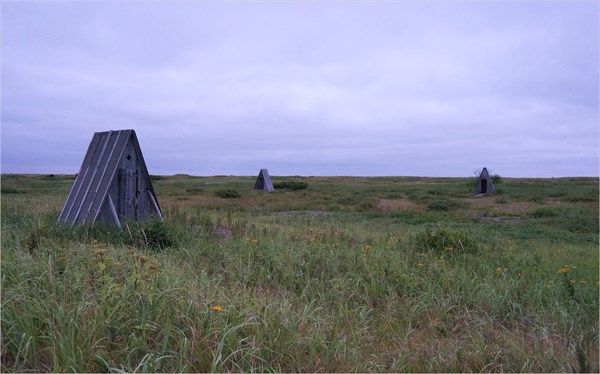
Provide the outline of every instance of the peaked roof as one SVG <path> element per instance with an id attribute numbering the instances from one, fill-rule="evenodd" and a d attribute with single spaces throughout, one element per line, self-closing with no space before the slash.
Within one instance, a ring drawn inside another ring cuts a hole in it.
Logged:
<path id="1" fill-rule="evenodd" d="M 270 192 L 274 191 L 274 188 L 271 179 L 267 170 L 268 169 L 261 169 L 253 189 L 253 191 L 263 191 Z"/>
<path id="2" fill-rule="evenodd" d="M 120 227 L 120 223 L 115 210 L 115 202 L 109 197 L 109 191 L 119 177 L 119 167 L 124 158 L 127 147 L 132 147 L 135 154 L 136 166 L 141 172 L 139 176 L 145 184 L 154 214 L 158 215 L 162 220 L 162 215 L 149 176 L 137 138 L 135 131 L 130 129 L 94 133 L 81 167 L 76 179 L 59 217 L 58 222 L 70 224 L 95 223 L 107 202 L 115 222 Z M 130 160 L 132 156 L 128 154 L 126 159 Z"/>
<path id="3" fill-rule="evenodd" d="M 490 176 L 488 171 L 486 167 L 484 167 L 479 176 L 477 180 L 477 186 L 476 184 L 475 194 L 494 194 L 495 190 L 492 179 Z"/>

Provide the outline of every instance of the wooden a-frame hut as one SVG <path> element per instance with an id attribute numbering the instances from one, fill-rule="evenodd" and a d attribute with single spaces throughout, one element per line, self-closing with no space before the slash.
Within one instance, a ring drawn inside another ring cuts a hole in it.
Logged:
<path id="1" fill-rule="evenodd" d="M 91 141 L 79 172 L 58 219 L 58 223 L 73 226 L 77 224 L 104 222 L 113 223 L 120 227 L 124 221 L 133 220 L 138 221 L 152 217 L 163 218 L 138 141 L 135 130 L 129 129 L 94 133 Z"/>
<path id="2" fill-rule="evenodd" d="M 475 191 L 475 195 L 486 194 L 495 194 L 495 189 L 492 180 L 486 167 L 484 167 L 479 176 L 477 180 Z"/>
<path id="3" fill-rule="evenodd" d="M 274 188 L 271 179 L 267 170 L 268 169 L 261 169 L 253 189 L 253 191 L 261 191 L 270 192 L 274 191 Z"/>

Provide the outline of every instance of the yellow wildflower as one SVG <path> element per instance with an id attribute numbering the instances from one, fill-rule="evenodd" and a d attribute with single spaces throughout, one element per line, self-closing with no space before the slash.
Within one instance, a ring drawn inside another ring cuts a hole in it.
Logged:
<path id="1" fill-rule="evenodd" d="M 419 264 L 418 262 L 417 267 L 424 267 L 424 264 L 420 263 Z"/>
<path id="2" fill-rule="evenodd" d="M 365 245 L 361 248 L 365 251 L 369 251 L 373 248 L 369 245 Z"/>
<path id="3" fill-rule="evenodd" d="M 211 312 L 212 311 L 221 312 L 223 310 L 222 307 L 221 307 L 217 305 L 210 307 Z"/>
<path id="4" fill-rule="evenodd" d="M 502 268 L 500 267 L 498 267 L 495 269 L 496 273 L 500 273 L 502 270 Z"/>
<path id="5" fill-rule="evenodd" d="M 252 244 L 256 245 L 260 242 L 258 240 L 254 239 L 253 241 L 252 239 Z"/>

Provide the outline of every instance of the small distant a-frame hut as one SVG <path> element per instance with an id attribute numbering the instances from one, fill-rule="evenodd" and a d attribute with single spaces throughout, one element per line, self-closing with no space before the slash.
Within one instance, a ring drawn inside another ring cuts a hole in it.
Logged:
<path id="1" fill-rule="evenodd" d="M 495 194 L 495 189 L 492 180 L 486 167 L 484 167 L 479 176 L 477 180 L 477 184 L 475 190 L 475 195 L 484 194 Z"/>
<path id="2" fill-rule="evenodd" d="M 139 221 L 153 216 L 163 220 L 162 215 L 138 141 L 135 130 L 130 129 L 94 133 L 80 170 L 59 217 L 58 223 L 70 225 L 104 222 L 113 223 L 120 227 L 123 221 L 134 220 Z"/>
<path id="3" fill-rule="evenodd" d="M 270 192 L 274 191 L 274 188 L 271 179 L 267 170 L 268 169 L 261 169 L 253 189 L 253 191 L 261 191 Z"/>

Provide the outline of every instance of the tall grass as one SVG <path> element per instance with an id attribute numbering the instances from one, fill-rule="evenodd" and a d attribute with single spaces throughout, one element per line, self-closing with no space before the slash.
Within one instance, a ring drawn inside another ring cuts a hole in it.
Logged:
<path id="1" fill-rule="evenodd" d="M 360 371 L 425 372 L 438 371 L 598 371 L 598 286 L 597 203 L 567 201 L 567 207 L 547 209 L 543 201 L 526 213 L 519 224 L 478 222 L 466 203 L 451 212 L 430 212 L 424 199 L 421 211 L 380 212 L 375 205 L 362 211 L 337 201 L 325 188 L 334 184 L 341 196 L 363 196 L 364 202 L 389 198 L 391 191 L 408 202 L 410 193 L 429 195 L 432 186 L 419 180 L 369 178 L 320 180 L 308 178 L 306 191 L 241 196 L 235 207 L 229 199 L 211 200 L 212 208 L 207 208 L 205 199 L 182 205 L 178 202 L 199 178 L 171 177 L 185 183 L 172 187 L 169 176 L 155 181 L 158 192 L 173 198 L 161 200 L 167 221 L 130 224 L 123 232 L 106 226 L 66 228 L 54 226 L 61 198 L 43 208 L 44 195 L 35 193 L 2 195 L 2 371 L 52 371 L 201 372 L 212 371 L 341 372 Z M 214 187 L 209 177 L 193 195 L 213 199 L 214 190 L 228 188 L 251 191 L 254 179 L 222 177 Z M 449 199 L 468 199 L 464 180 L 441 180 L 441 194 Z M 299 207 L 312 208 L 329 204 L 331 214 L 283 214 Z M 504 196 L 512 202 L 510 178 L 503 179 Z M 580 224 L 575 227 L 569 222 L 578 216 Z M 573 189 L 587 190 L 573 181 Z M 566 235 L 546 236 L 554 230 Z"/>

